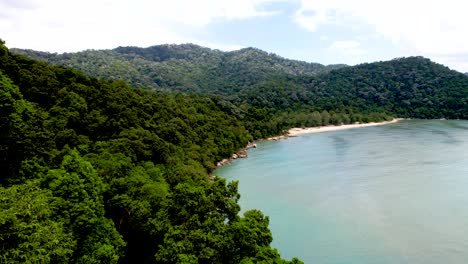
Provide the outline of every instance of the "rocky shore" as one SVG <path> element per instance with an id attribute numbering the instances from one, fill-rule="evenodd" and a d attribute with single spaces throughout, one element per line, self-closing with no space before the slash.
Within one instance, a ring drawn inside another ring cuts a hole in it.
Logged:
<path id="1" fill-rule="evenodd" d="M 257 147 L 256 143 L 253 143 L 249 142 L 247 146 L 243 148 L 236 153 L 235 153 L 229 158 L 224 159 L 217 163 L 217 167 L 221 167 L 226 165 L 230 163 L 232 161 L 241 158 L 245 158 L 248 156 L 247 151 L 252 148 L 256 148 Z"/>

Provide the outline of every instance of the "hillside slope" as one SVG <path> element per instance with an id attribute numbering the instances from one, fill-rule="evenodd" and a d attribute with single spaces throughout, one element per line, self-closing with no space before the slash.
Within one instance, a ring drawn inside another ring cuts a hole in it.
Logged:
<path id="1" fill-rule="evenodd" d="M 230 105 L 204 97 L 160 94 L 131 88 L 121 81 L 113 82 L 90 78 L 79 72 L 60 66 L 53 66 L 10 53 L 0 40 L 0 212 L 0 263 L 253 263 L 290 263 L 282 259 L 276 249 L 271 248 L 272 235 L 268 227 L 269 219 L 257 210 L 249 210 L 241 216 L 238 201 L 237 182 L 226 183 L 225 179 L 207 177 L 217 161 L 230 155 L 253 139 L 240 120 L 221 109 Z M 291 263 L 301 263 L 296 258 Z"/>
<path id="2" fill-rule="evenodd" d="M 265 81 L 242 90 L 232 97 L 234 102 L 247 104 L 262 108 L 277 109 L 284 111 L 307 109 L 316 110 L 343 110 L 347 109 L 361 113 L 380 112 L 385 112 L 395 116 L 413 118 L 430 118 L 468 119 L 468 76 L 431 61 L 422 57 L 409 57 L 380 62 L 370 63 L 333 70 L 328 73 L 315 76 L 299 76 L 285 79 Z"/>
<path id="3" fill-rule="evenodd" d="M 400 58 L 389 61 L 364 64 L 352 67 L 337 70 L 316 78 L 305 78 L 301 82 L 305 89 L 312 95 L 311 101 L 328 103 L 332 109 L 345 105 L 362 111 L 379 108 L 384 111 L 400 117 L 423 118 L 435 118 L 468 119 L 468 77 L 463 74 L 431 61 L 422 57 L 410 57 L 406 58 Z"/>
<path id="4" fill-rule="evenodd" d="M 223 52 L 189 44 L 184 45 L 164 45 L 147 48 L 121 47 L 113 50 L 89 51 L 59 55 L 34 51 L 14 50 L 20 53 L 56 64 L 68 66 L 85 71 L 88 75 L 101 77 L 107 79 L 122 79 L 136 86 L 170 92 L 178 92 L 218 96 L 237 105 L 245 104 L 266 109 L 273 113 L 288 111 L 341 111 L 366 113 L 381 112 L 403 117 L 422 118 L 457 118 L 468 119 L 468 76 L 421 57 L 398 58 L 390 61 L 369 63 L 348 67 L 342 65 L 328 66 L 285 59 L 254 48 L 249 48 L 231 52 Z"/>
<path id="5" fill-rule="evenodd" d="M 111 50 L 91 50 L 75 53 L 56 54 L 27 50 L 11 49 L 16 53 L 28 56 L 34 59 L 46 61 L 53 64 L 70 67 L 82 71 L 88 75 L 110 80 L 124 80 L 134 87 L 167 91 L 165 92 L 177 91 L 210 94 L 214 93 L 228 97 L 232 92 L 236 92 L 257 83 L 280 76 L 311 76 L 345 66 L 341 65 L 326 66 L 316 63 L 309 63 L 288 59 L 253 48 L 247 48 L 230 52 L 224 52 L 190 44 L 182 45 L 160 45 L 147 48 L 129 47 L 121 47 Z"/>

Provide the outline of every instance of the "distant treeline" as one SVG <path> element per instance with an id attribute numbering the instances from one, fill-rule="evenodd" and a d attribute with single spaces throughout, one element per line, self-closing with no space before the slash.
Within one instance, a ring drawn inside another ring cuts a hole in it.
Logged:
<path id="1" fill-rule="evenodd" d="M 76 53 L 54 54 L 28 50 L 13 50 L 16 52 L 51 63 L 70 67 L 84 71 L 88 75 L 111 80 L 122 79 L 136 87 L 173 93 L 193 94 L 211 96 L 216 95 L 237 105 L 244 104 L 272 112 L 308 112 L 319 111 L 352 112 L 364 114 L 385 113 L 398 117 L 468 119 L 468 76 L 421 57 L 398 58 L 390 61 L 362 64 L 357 66 L 333 65 L 328 66 L 285 59 L 254 48 L 248 48 L 231 52 L 223 52 L 189 44 L 183 45 L 163 45 L 146 48 L 122 47 L 111 50 L 90 50 Z"/>

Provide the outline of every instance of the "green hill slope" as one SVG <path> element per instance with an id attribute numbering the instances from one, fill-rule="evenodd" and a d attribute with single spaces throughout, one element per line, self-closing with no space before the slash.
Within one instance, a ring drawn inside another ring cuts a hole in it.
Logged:
<path id="1" fill-rule="evenodd" d="M 425 118 L 468 118 L 468 76 L 421 57 L 399 58 L 391 61 L 370 63 L 349 67 L 341 65 L 328 66 L 285 59 L 254 48 L 249 48 L 231 52 L 223 52 L 189 44 L 184 45 L 164 45 L 147 48 L 121 47 L 113 50 L 91 51 L 59 55 L 32 51 L 16 50 L 14 51 L 55 64 L 68 66 L 82 70 L 89 75 L 109 79 L 122 79 L 136 86 L 168 92 L 178 92 L 218 96 L 239 105 L 245 104 L 266 109 L 273 113 L 288 111 L 303 112 L 323 111 L 358 112 L 362 113 L 383 112 L 402 117 Z"/>
<path id="2" fill-rule="evenodd" d="M 253 138 L 238 118 L 223 111 L 229 104 L 203 97 L 159 94 L 130 88 L 124 83 L 98 80 L 71 69 L 35 61 L 12 53 L 0 41 L 0 212 L 0 263 L 247 263 L 290 263 L 281 259 L 278 251 L 270 247 L 272 235 L 268 228 L 269 219 L 256 209 L 239 216 L 237 181 L 227 184 L 224 179 L 207 177 L 216 162 L 244 146 Z M 299 263 L 296 258 L 291 263 Z"/>
<path id="3" fill-rule="evenodd" d="M 167 92 L 173 91 L 192 92 L 204 94 L 219 94 L 227 97 L 234 91 L 238 91 L 257 83 L 280 76 L 295 76 L 302 75 L 311 76 L 344 66 L 340 65 L 325 66 L 320 64 L 290 60 L 253 48 L 248 48 L 230 52 L 224 52 L 202 47 L 192 44 L 185 44 L 181 45 L 163 45 L 146 48 L 128 47 L 121 47 L 111 50 L 91 50 L 75 53 L 55 54 L 25 50 L 13 49 L 13 52 L 25 55 L 38 60 L 46 61 L 50 63 L 74 68 L 89 75 L 109 80 L 124 80 L 134 87 L 166 91 Z"/>
<path id="4" fill-rule="evenodd" d="M 268 228 L 268 218 L 255 209 L 239 216 L 237 183 L 227 183 L 223 179 L 207 177 L 218 161 L 229 156 L 252 140 L 281 133 L 292 126 L 310 126 L 388 120 L 391 116 L 425 118 L 468 118 L 468 76 L 421 57 L 410 57 L 349 67 L 321 65 L 289 60 L 252 48 L 231 52 L 223 52 L 192 45 L 162 45 L 145 49 L 130 47 L 59 55 L 32 51 L 15 51 L 43 61 L 38 62 L 11 52 L 0 42 L 0 211 L 0 239 L 4 246 L 0 248 L 0 262 L 107 263 L 286 263 L 275 249 L 271 248 L 272 235 Z M 84 70 L 86 74 L 61 66 L 52 66 L 44 61 Z M 152 91 L 131 88 L 118 78 Z"/>
<path id="5" fill-rule="evenodd" d="M 463 74 L 431 61 L 422 57 L 409 57 L 396 59 L 390 61 L 365 64 L 333 71 L 318 78 L 306 78 L 301 81 L 304 88 L 312 95 L 311 100 L 323 104 L 327 104 L 332 108 L 336 108 L 342 105 L 363 111 L 381 109 L 396 116 L 418 118 L 435 118 L 468 119 L 468 77 Z"/>

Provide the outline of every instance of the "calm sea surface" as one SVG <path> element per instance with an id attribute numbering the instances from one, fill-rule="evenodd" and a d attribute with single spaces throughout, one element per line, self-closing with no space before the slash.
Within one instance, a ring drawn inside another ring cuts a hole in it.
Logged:
<path id="1" fill-rule="evenodd" d="M 468 121 L 430 121 L 406 120 L 395 124 L 305 135 L 278 142 L 260 142 L 257 149 L 249 150 L 249 157 L 235 162 L 214 172 L 230 180 L 239 180 L 240 203 L 243 211 L 254 208 L 260 209 L 270 217 L 270 227 L 274 236 L 273 246 L 277 248 L 284 258 L 298 257 L 306 263 L 468 263 Z"/>

